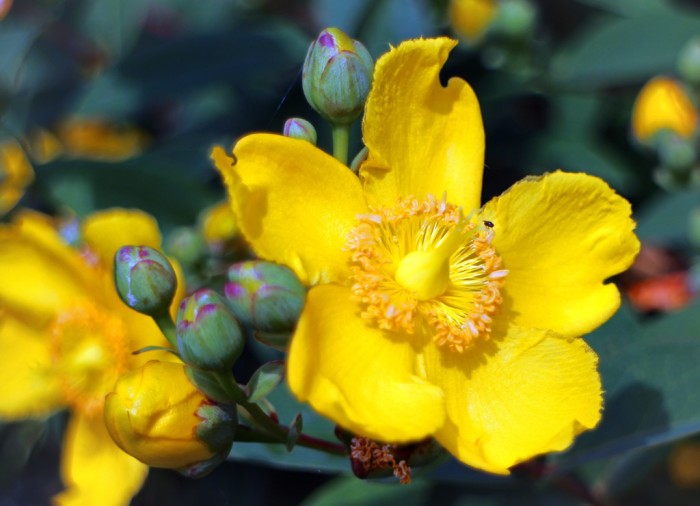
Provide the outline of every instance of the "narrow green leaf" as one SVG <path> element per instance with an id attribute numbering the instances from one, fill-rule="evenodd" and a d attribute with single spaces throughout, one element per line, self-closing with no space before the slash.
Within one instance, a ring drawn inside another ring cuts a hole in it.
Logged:
<path id="1" fill-rule="evenodd" d="M 285 364 L 284 361 L 273 361 L 262 365 L 253 375 L 246 387 L 246 393 L 250 402 L 257 402 L 268 395 L 281 381 L 283 377 Z"/>
<path id="2" fill-rule="evenodd" d="M 286 444 L 287 450 L 291 452 L 295 446 L 302 432 L 303 428 L 303 418 L 301 413 L 297 413 L 294 418 L 291 424 Z"/>

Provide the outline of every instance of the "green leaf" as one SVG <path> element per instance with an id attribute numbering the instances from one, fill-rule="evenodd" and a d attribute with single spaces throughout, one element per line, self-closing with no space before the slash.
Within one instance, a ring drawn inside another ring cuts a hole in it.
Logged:
<path id="1" fill-rule="evenodd" d="M 688 217 L 693 210 L 700 208 L 700 191 L 695 189 L 671 194 L 663 193 L 646 204 L 637 215 L 637 233 L 641 240 L 659 244 L 675 244 L 688 242 Z"/>
<path id="2" fill-rule="evenodd" d="M 101 47 L 107 49 L 112 57 L 116 59 L 131 49 L 142 29 L 143 23 L 150 7 L 151 2 L 147 0 L 92 0 L 81 13 L 82 17 L 80 24 L 83 32 Z"/>
<path id="3" fill-rule="evenodd" d="M 283 378 L 285 365 L 283 360 L 269 362 L 264 364 L 254 373 L 246 387 L 246 394 L 250 402 L 257 402 L 273 391 Z"/>
<path id="4" fill-rule="evenodd" d="M 560 84 L 579 89 L 595 89 L 634 82 L 639 83 L 659 73 L 673 73 L 678 53 L 691 37 L 697 36 L 700 18 L 690 12 L 678 12 L 670 10 L 655 10 L 629 18 L 609 18 L 593 24 L 560 50 L 553 60 L 551 70 L 552 78 Z"/>
<path id="5" fill-rule="evenodd" d="M 354 505 L 373 506 L 383 506 L 391 504 L 400 504 L 404 506 L 418 506 L 426 504 L 431 488 L 430 482 L 422 480 L 417 480 L 408 486 L 401 486 L 394 483 L 380 483 L 365 481 L 352 477 L 344 477 L 332 481 L 314 493 L 304 501 L 303 506 L 350 506 Z"/>
<path id="6" fill-rule="evenodd" d="M 25 58 L 32 45 L 40 33 L 40 27 L 35 25 L 25 24 L 14 20 L 10 25 L 7 21 L 2 24 L 2 29 L 0 29 L 0 46 L 2 49 L 0 52 L 0 89 L 12 90 L 18 87 L 20 79 L 20 70 L 25 61 Z"/>

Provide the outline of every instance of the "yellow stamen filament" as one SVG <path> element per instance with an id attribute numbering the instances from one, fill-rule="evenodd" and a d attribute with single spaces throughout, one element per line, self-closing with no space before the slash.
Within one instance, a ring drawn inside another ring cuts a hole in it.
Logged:
<path id="1" fill-rule="evenodd" d="M 400 199 L 395 207 L 370 209 L 371 213 L 357 217 L 359 222 L 348 236 L 346 246 L 351 253 L 352 291 L 362 308 L 361 316 L 375 321 L 379 328 L 412 334 L 419 328 L 422 334 L 427 331 L 438 345 L 455 352 L 462 352 L 470 347 L 476 338 L 489 339 L 492 320 L 502 302 L 500 292 L 508 271 L 502 268 L 500 258 L 491 244 L 495 229 L 467 221 L 456 206 L 430 196 L 423 202 L 410 197 Z"/>

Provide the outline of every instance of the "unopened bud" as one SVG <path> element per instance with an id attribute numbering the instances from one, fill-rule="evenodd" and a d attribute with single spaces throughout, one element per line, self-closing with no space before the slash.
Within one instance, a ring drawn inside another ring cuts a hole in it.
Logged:
<path id="1" fill-rule="evenodd" d="M 244 341 L 238 322 L 222 296 L 209 289 L 200 289 L 182 301 L 177 318 L 177 346 L 181 357 L 186 363 L 203 370 L 222 371 L 230 369 L 243 351 Z"/>
<path id="2" fill-rule="evenodd" d="M 215 403 L 198 390 L 188 379 L 183 364 L 171 362 L 150 361 L 140 368 L 127 373 L 118 380 L 112 393 L 108 394 L 105 401 L 104 418 L 107 429 L 114 441 L 121 449 L 149 466 L 185 470 L 209 471 L 214 467 L 205 465 L 213 459 L 221 461 L 221 455 L 229 451 L 233 441 L 237 424 L 236 412 L 233 406 Z"/>
<path id="3" fill-rule="evenodd" d="M 495 0 L 452 0 L 450 4 L 449 16 L 452 29 L 459 38 L 469 44 L 477 43 L 486 32 L 493 19 L 497 9 L 497 4 Z"/>
<path id="4" fill-rule="evenodd" d="M 353 40 L 338 28 L 330 28 L 321 32 L 317 39 L 311 44 L 307 53 L 303 68 L 302 80 L 303 90 L 309 104 L 324 118 L 335 124 L 347 124 L 356 119 L 361 113 L 371 86 L 374 64 L 369 52 L 360 42 Z"/>
<path id="5" fill-rule="evenodd" d="M 313 125 L 309 122 L 301 118 L 290 118 L 285 122 L 283 130 L 284 136 L 294 138 L 305 140 L 314 145 L 317 143 L 317 134 Z"/>
<path id="6" fill-rule="evenodd" d="M 198 230 L 190 227 L 180 227 L 170 232 L 164 249 L 184 266 L 191 266 L 197 263 L 204 255 L 206 248 L 205 242 Z"/>
<path id="7" fill-rule="evenodd" d="M 156 316 L 167 312 L 175 293 L 177 285 L 177 278 L 172 266 L 166 257 L 155 249 L 145 246 L 124 246 L 118 250 L 115 256 L 115 264 L 114 269 L 117 292 L 126 305 L 139 312 L 151 316 Z"/>
<path id="8" fill-rule="evenodd" d="M 510 38 L 520 38 L 528 36 L 531 34 L 535 26 L 537 15 L 535 8 L 529 0 L 502 0 L 498 5 L 497 13 L 493 20 L 491 29 L 497 34 L 501 34 Z"/>
<path id="9" fill-rule="evenodd" d="M 700 85 L 700 36 L 692 39 L 684 46 L 679 55 L 678 64 L 678 70 L 681 77 L 687 81 L 695 85 Z"/>
<path id="10" fill-rule="evenodd" d="M 681 84 L 671 78 L 660 76 L 652 79 L 644 86 L 637 97 L 633 110 L 631 126 L 634 137 L 641 143 L 647 145 L 653 145 L 656 134 L 668 129 L 683 138 L 688 138 L 695 132 L 698 122 L 698 112 Z"/>
<path id="11" fill-rule="evenodd" d="M 281 265 L 262 261 L 247 261 L 232 265 L 228 271 L 228 282 L 225 287 L 225 294 L 238 320 L 245 325 L 260 330 L 268 332 L 279 332 L 292 329 L 295 325 L 301 312 L 305 296 L 305 289 L 291 270 Z"/>

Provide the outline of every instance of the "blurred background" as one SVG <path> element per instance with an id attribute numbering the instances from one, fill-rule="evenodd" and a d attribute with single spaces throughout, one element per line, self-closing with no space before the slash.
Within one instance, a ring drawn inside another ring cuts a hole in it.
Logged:
<path id="1" fill-rule="evenodd" d="M 457 75 L 471 83 L 481 103 L 487 138 L 484 202 L 524 176 L 555 170 L 580 171 L 599 176 L 632 202 L 644 246 L 635 266 L 617 280 L 626 296 L 619 314 L 586 340 L 599 352 L 607 405 L 601 427 L 581 437 L 571 450 L 506 478 L 487 477 L 448 460 L 416 474 L 415 483 L 407 488 L 353 479 L 346 461 L 302 452 L 280 455 L 260 446 L 235 444 L 230 460 L 203 480 L 188 480 L 173 472 L 154 469 L 132 504 L 310 505 L 341 504 L 580 504 L 588 489 L 616 504 L 700 504 L 700 391 L 700 304 L 695 296 L 700 286 L 700 171 L 698 167 L 697 97 L 700 90 L 700 4 L 691 0 L 520 0 L 451 2 L 447 0 L 55 0 L 0 0 L 0 211 L 7 222 L 18 209 L 30 208 L 63 218 L 80 217 L 113 206 L 141 208 L 157 217 L 170 253 L 190 267 L 187 279 L 196 285 L 199 273 L 187 259 L 190 234 L 203 233 L 203 211 L 226 198 L 209 156 L 213 144 L 228 146 L 250 131 L 280 132 L 287 117 L 302 116 L 316 125 L 320 146 L 330 151 L 330 129 L 306 103 L 301 88 L 301 67 L 309 43 L 324 27 L 337 26 L 365 44 L 375 59 L 392 45 L 409 38 L 448 35 L 461 39 L 444 69 L 444 79 Z M 61 488 L 58 465 L 65 417 L 59 414 L 47 420 L 0 425 L 0 506 L 46 505 Z M 253 345 L 252 354 L 236 366 L 243 377 L 274 354 Z M 669 76 L 662 93 L 642 102 L 640 91 L 657 76 Z M 281 386 L 271 399 L 283 417 L 297 408 Z M 329 424 L 308 414 L 304 428 L 332 434 Z M 240 244 L 217 253 L 224 259 L 246 256 Z M 677 117 L 665 109 L 663 96 L 677 96 Z M 351 156 L 362 147 L 359 123 L 353 130 Z"/>

